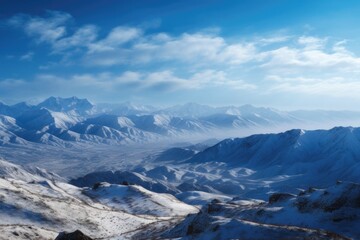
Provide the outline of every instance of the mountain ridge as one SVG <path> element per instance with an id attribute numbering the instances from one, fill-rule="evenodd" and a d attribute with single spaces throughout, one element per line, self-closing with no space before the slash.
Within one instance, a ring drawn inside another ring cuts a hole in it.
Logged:
<path id="1" fill-rule="evenodd" d="M 224 137 L 232 131 L 255 132 L 259 129 L 290 128 L 297 125 L 314 123 L 318 117 L 317 124 L 326 123 L 327 119 L 334 120 L 333 126 L 337 122 L 355 121 L 360 118 L 360 113 L 328 111 L 298 111 L 288 112 L 271 108 L 257 107 L 248 104 L 242 106 L 214 107 L 193 103 L 189 103 L 161 109 L 155 107 L 127 102 L 121 104 L 99 105 L 93 104 L 88 100 L 75 97 L 66 98 L 56 97 L 50 97 L 36 105 L 31 105 L 24 102 L 12 105 L 0 104 L 0 115 L 13 118 L 11 126 L 3 123 L 0 139 L 0 144 L 6 144 L 25 141 L 63 146 L 68 146 L 78 143 L 113 144 L 144 143 L 165 140 L 165 141 L 193 137 L 199 137 L 207 135 L 220 134 Z"/>

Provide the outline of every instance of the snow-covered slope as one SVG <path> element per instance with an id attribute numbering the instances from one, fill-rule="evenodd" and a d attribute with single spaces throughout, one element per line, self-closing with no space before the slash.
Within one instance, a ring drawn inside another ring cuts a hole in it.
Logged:
<path id="1" fill-rule="evenodd" d="M 150 106 L 131 103 L 113 104 L 101 104 L 95 105 L 86 99 L 80 99 L 76 97 L 65 98 L 57 97 L 51 97 L 36 105 L 30 105 L 24 102 L 13 105 L 0 104 L 0 113 L 3 117 L 0 132 L 1 144 L 34 142 L 58 146 L 72 146 L 77 143 L 104 144 L 121 144 L 169 141 L 177 141 L 187 139 L 205 139 L 208 135 L 225 137 L 234 136 L 238 133 L 242 135 L 250 134 L 268 129 L 267 132 L 276 131 L 300 125 L 312 124 L 332 126 L 336 123 L 360 120 L 360 113 L 339 111 L 298 111 L 288 112 L 270 108 L 257 107 L 250 105 L 237 106 L 214 107 L 192 103 L 161 109 Z M 5 117 L 11 118 L 12 125 L 4 124 Z"/>
<path id="2" fill-rule="evenodd" d="M 358 239 L 360 235 L 357 226 L 360 222 L 359 203 L 360 195 L 358 182 L 360 169 L 360 128 L 338 127 L 330 130 L 305 131 L 297 129 L 277 134 L 259 134 L 243 138 L 227 139 L 207 148 L 200 144 L 191 146 L 184 142 L 181 147 L 151 150 L 148 155 L 136 155 L 136 151 L 142 151 L 146 144 L 136 148 L 122 147 L 117 155 L 112 155 L 116 148 L 94 148 L 94 155 L 87 155 L 93 147 L 72 148 L 73 152 L 63 149 L 55 153 L 68 158 L 77 151 L 82 152 L 64 162 L 63 168 L 70 172 L 75 166 L 83 167 L 85 172 L 96 171 L 65 183 L 54 175 L 40 169 L 29 169 L 0 161 L 0 219 L 11 219 L 12 228 L 0 224 L 0 231 L 5 231 L 5 236 L 16 230 L 19 236 L 25 236 L 29 224 L 35 228 L 29 234 L 41 234 L 48 236 L 62 230 L 72 231 L 78 228 L 89 236 L 97 238 L 112 236 L 116 239 L 130 237 L 135 239 L 168 238 L 199 239 L 234 239 L 240 235 L 245 239 L 277 239 L 284 236 L 290 239 Z M 131 116 L 122 118 L 111 116 L 107 118 L 98 117 L 108 129 L 137 127 Z M 4 125 L 18 126 L 13 117 L 2 120 Z M 75 158 L 82 155 L 80 166 L 74 164 Z M 194 212 L 181 223 L 183 217 Z M 79 136 L 95 136 L 88 133 Z M 196 207 L 202 208 L 198 214 Z M 62 167 L 57 165 L 55 169 Z"/>
<path id="3" fill-rule="evenodd" d="M 95 184 L 99 182 L 106 182 L 114 184 L 135 184 L 143 187 L 149 190 L 160 193 L 178 193 L 179 191 L 170 183 L 165 182 L 160 180 L 155 180 L 151 178 L 147 177 L 142 174 L 136 172 L 124 171 L 105 171 L 103 172 L 96 172 L 90 173 L 82 177 L 75 179 L 73 179 L 69 182 L 72 184 L 79 187 L 91 187 Z"/>
<path id="4" fill-rule="evenodd" d="M 272 204 L 256 200 L 235 200 L 223 201 L 215 200 L 203 207 L 199 213 L 188 216 L 184 221 L 172 229 L 164 233 L 162 237 L 167 238 L 190 239 L 207 239 L 211 240 L 216 239 L 222 240 L 233 239 L 244 239 L 248 240 L 267 239 L 324 239 L 342 240 L 349 239 L 348 236 L 354 237 L 355 240 L 359 237 L 359 233 L 355 226 L 360 221 L 357 219 L 353 219 L 341 224 L 334 222 L 328 217 L 321 219 L 322 214 L 312 213 L 314 214 L 300 213 L 295 208 L 284 203 L 273 206 Z M 342 229 L 335 234 L 334 230 L 339 230 L 340 227 Z M 347 229 L 354 230 L 348 233 Z"/>
<path id="5" fill-rule="evenodd" d="M 13 117 L 16 117 L 27 111 L 29 111 L 35 109 L 36 107 L 31 105 L 24 102 L 21 102 L 10 106 L 0 102 L 0 115 L 5 115 Z"/>
<path id="6" fill-rule="evenodd" d="M 32 169 L 26 168 L 26 169 L 20 166 L 8 162 L 0 159 L 0 177 L 10 179 L 20 180 L 28 182 L 34 181 L 53 180 L 61 180 L 65 181 L 61 177 L 53 173 L 48 172 L 45 170 L 38 168 L 30 168 Z"/>
<path id="7" fill-rule="evenodd" d="M 153 229 L 166 227 L 182 220 L 181 216 L 191 213 L 197 213 L 197 209 L 179 201 L 171 195 L 154 193 L 138 186 L 125 186 L 104 184 L 95 189 L 82 189 L 55 179 L 47 178 L 52 175 L 39 169 L 29 172 L 18 166 L 0 160 L 0 239 L 54 239 L 59 232 L 79 229 L 92 238 L 111 239 L 129 239 L 133 235 L 149 226 Z"/>
<path id="8" fill-rule="evenodd" d="M 174 197 L 173 195 L 169 194 L 154 193 L 140 186 L 134 185 L 120 185 L 105 183 L 100 183 L 91 188 L 85 189 L 83 193 L 92 198 L 106 205 L 132 214 L 149 215 L 162 217 L 171 216 L 183 216 L 194 212 L 198 212 L 198 209 L 189 205 L 185 204 Z"/>
<path id="9" fill-rule="evenodd" d="M 16 119 L 13 118 L 8 116 L 0 115 L 0 145 L 5 145 L 11 143 L 26 144 L 25 140 L 17 136 L 14 132 L 18 132 L 21 128 L 16 123 Z"/>
<path id="10" fill-rule="evenodd" d="M 263 134 L 242 138 L 225 140 L 198 153 L 188 148 L 171 148 L 145 159 L 143 168 L 134 167 L 130 170 L 124 171 L 95 172 L 74 180 L 73 183 L 78 186 L 91 186 L 95 183 L 104 181 L 112 183 L 120 183 L 124 181 L 140 185 L 155 192 L 176 194 L 182 192 L 200 191 L 214 194 L 249 197 L 266 199 L 271 192 L 277 191 L 296 192 L 298 188 L 306 188 L 310 186 L 325 187 L 339 179 L 346 181 L 357 181 L 360 170 L 360 128 L 335 128 L 330 130 L 319 130 L 315 131 L 293 130 L 278 134 Z"/>
<path id="11" fill-rule="evenodd" d="M 360 128 L 343 127 L 340 127 L 329 130 L 319 130 L 315 131 L 293 130 L 278 134 L 270 134 L 254 135 L 246 138 L 230 139 L 225 140 L 212 147 L 200 152 L 188 161 L 200 163 L 209 162 L 222 162 L 234 167 L 235 166 L 251 169 L 257 172 L 252 174 L 252 178 L 286 176 L 288 184 L 298 184 L 303 186 L 316 184 L 321 185 L 328 183 L 330 179 L 334 181 L 338 179 L 353 181 L 357 180 L 360 169 Z"/>
<path id="12" fill-rule="evenodd" d="M 290 113 L 284 111 L 280 111 L 272 108 L 256 107 L 253 106 L 248 104 L 249 105 L 244 105 L 238 108 L 236 109 L 238 109 L 240 113 L 239 115 L 249 120 L 254 122 L 261 123 L 262 121 L 271 123 L 278 123 L 276 124 L 287 122 L 289 123 L 294 122 L 299 122 L 299 120 L 294 116 Z"/>
<path id="13" fill-rule="evenodd" d="M 41 130 L 46 127 L 54 127 L 63 129 L 67 129 L 72 126 L 76 124 L 77 122 L 81 121 L 81 118 L 77 116 L 70 113 L 56 112 L 44 108 L 32 111 L 28 111 L 16 118 L 20 126 L 28 130 Z"/>
<path id="14" fill-rule="evenodd" d="M 254 135 L 246 138 L 230 139 L 225 140 L 213 146 L 199 152 L 195 147 L 170 148 L 166 150 L 157 152 L 134 165 L 129 161 L 128 171 L 115 171 L 95 172 L 74 180 L 73 183 L 78 186 L 91 186 L 97 182 L 104 181 L 117 184 L 125 181 L 136 184 L 156 192 L 176 194 L 183 192 L 203 192 L 214 194 L 249 197 L 265 199 L 274 191 L 283 191 L 294 193 L 300 188 L 306 188 L 310 186 L 327 187 L 338 179 L 348 181 L 357 181 L 359 169 L 360 150 L 360 130 L 356 128 L 335 128 L 330 130 L 319 130 L 315 131 L 293 130 L 278 134 L 268 134 Z"/>

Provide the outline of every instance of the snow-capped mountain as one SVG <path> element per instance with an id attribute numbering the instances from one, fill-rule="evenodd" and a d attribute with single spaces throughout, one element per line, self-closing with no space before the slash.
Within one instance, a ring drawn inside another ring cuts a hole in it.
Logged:
<path id="1" fill-rule="evenodd" d="M 72 231 L 79 229 L 87 235 L 94 238 L 115 239 L 129 238 L 138 239 L 170 239 L 174 238 L 187 239 L 233 239 L 240 235 L 247 239 L 276 239 L 285 236 L 290 238 L 337 239 L 359 239 L 360 233 L 356 227 L 360 222 L 358 201 L 360 193 L 358 182 L 358 173 L 360 169 L 360 128 L 338 127 L 330 130 L 305 131 L 296 129 L 277 134 L 258 134 L 243 138 L 227 139 L 209 147 L 202 145 L 185 145 L 152 152 L 141 160 L 129 160 L 134 151 L 129 148 L 129 155 L 124 154 L 124 159 L 118 159 L 108 162 L 106 149 L 95 149 L 95 153 L 101 156 L 95 159 L 88 155 L 89 161 L 83 161 L 81 166 L 92 165 L 92 169 L 114 169 L 113 164 L 117 161 L 126 161 L 125 165 L 117 170 L 98 170 L 71 180 L 67 183 L 61 177 L 38 168 L 22 167 L 0 160 L 0 210 L 0 217 L 11 223 L 0 223 L 0 229 L 7 238 L 14 232 L 19 235 L 14 239 L 24 239 L 28 236 L 37 235 L 52 238 L 62 231 Z M 114 128 L 131 127 L 137 126 L 130 116 L 127 120 L 112 117 L 103 119 L 105 125 L 110 125 Z M 71 166 L 61 166 L 70 172 L 74 166 L 72 160 L 66 160 Z M 14 117 L 3 120 L 4 124 L 14 125 Z M 74 151 L 82 151 L 85 156 L 90 149 L 79 148 Z M 68 157 L 70 150 L 62 149 L 64 155 Z M 59 168 L 60 163 L 54 163 L 55 170 Z"/>
<path id="2" fill-rule="evenodd" d="M 124 116 L 131 115 L 135 115 L 150 114 L 158 110 L 156 107 L 148 105 L 143 105 L 137 104 L 130 102 L 123 102 L 125 103 L 115 104 L 104 103 L 96 104 L 96 107 L 95 105 L 96 112 L 103 114 L 118 115 Z"/>
<path id="3" fill-rule="evenodd" d="M 197 213 L 189 215 L 179 224 L 155 236 L 160 239 L 170 239 L 174 238 L 187 239 L 235 239 L 240 235 L 245 239 L 275 239 L 285 237 L 292 239 L 356 239 L 360 237 L 360 233 L 356 227 L 360 221 L 358 200 L 360 196 L 359 184 L 350 181 L 358 182 L 360 132 L 359 128 L 345 127 L 328 130 L 307 131 L 301 130 L 293 130 L 278 134 L 263 134 L 242 138 L 225 140 L 198 153 L 182 151 L 191 147 L 172 148 L 154 156 L 157 164 L 154 168 L 140 168 L 114 181 L 130 183 L 130 176 L 135 175 L 143 181 L 132 181 L 146 188 L 160 182 L 173 187 L 169 191 L 182 201 L 203 208 Z M 108 173 L 95 173 L 73 181 L 90 186 L 95 181 L 113 181 Z M 134 235 L 138 238 L 145 238 L 153 235 L 145 231 Z M 121 188 L 119 196 L 123 196 L 125 188 Z M 184 157 L 175 158 L 184 153 Z M 123 207 L 127 208 L 127 203 L 123 203 Z M 103 201 L 113 201 L 107 198 Z M 166 161 L 163 166 L 161 161 Z M 122 203 L 121 198 L 117 203 Z"/>
<path id="4" fill-rule="evenodd" d="M 37 105 L 38 108 L 46 108 L 55 112 L 68 112 L 73 111 L 81 115 L 91 114 L 91 110 L 92 111 L 94 107 L 95 106 L 86 99 L 80 99 L 76 97 L 65 98 L 55 97 L 50 97 Z"/>
<path id="5" fill-rule="evenodd" d="M 0 102 L 0 115 L 4 115 L 14 117 L 16 117 L 27 111 L 37 108 L 24 102 L 21 102 L 10 106 Z"/>
<path id="6" fill-rule="evenodd" d="M 293 130 L 278 134 L 266 134 L 254 135 L 245 138 L 227 139 L 213 146 L 199 152 L 188 147 L 169 148 L 146 159 L 146 168 L 134 168 L 128 171 L 95 172 L 72 181 L 77 186 L 91 186 L 96 182 L 103 182 L 115 183 L 127 182 L 136 184 L 153 191 L 162 193 L 166 192 L 174 194 L 186 191 L 201 191 L 214 194 L 231 195 L 239 195 L 264 199 L 268 197 L 266 193 L 274 191 L 284 191 L 293 192 L 300 188 L 305 188 L 310 186 L 325 187 L 339 179 L 346 181 L 357 181 L 360 168 L 360 128 L 342 128 L 327 130 L 306 131 L 302 130 Z M 154 163 L 149 165 L 149 161 Z"/>
<path id="7" fill-rule="evenodd" d="M 159 111 L 161 113 L 173 116 L 182 117 L 201 117 L 210 115 L 218 113 L 219 111 L 218 109 L 210 106 L 198 104 L 196 103 L 185 103 L 187 104 L 172 106 L 174 107 L 169 107 Z"/>
<path id="8" fill-rule="evenodd" d="M 45 127 L 52 127 L 64 129 L 67 129 L 72 126 L 81 121 L 80 117 L 68 113 L 58 112 L 52 111 L 45 108 L 41 108 L 33 111 L 27 111 L 21 115 L 16 118 L 18 124 L 24 128 L 30 130 L 41 130 Z"/>
<path id="9" fill-rule="evenodd" d="M 76 97 L 65 98 L 51 97 L 36 105 L 30 105 L 24 102 L 13 105 L 0 104 L 0 115 L 4 121 L 12 124 L 2 124 L 0 131 L 0 138 L 1 144 L 7 144 L 33 142 L 61 146 L 71 146 L 78 143 L 103 144 L 119 144 L 140 143 L 164 141 L 176 141 L 184 139 L 195 138 L 203 139 L 210 135 L 225 138 L 236 134 L 232 132 L 247 134 L 263 131 L 263 128 L 276 131 L 288 129 L 293 126 L 312 124 L 331 126 L 342 121 L 346 122 L 360 120 L 360 113 L 355 112 L 317 111 L 297 111 L 289 112 L 276 110 L 271 108 L 255 107 L 251 105 L 219 107 L 214 107 L 192 103 L 161 109 L 146 105 L 135 104 L 128 102 L 120 104 L 93 104 L 86 99 L 80 99 Z"/>
<path id="10" fill-rule="evenodd" d="M 271 188 L 275 188 L 288 186 L 289 188 L 311 186 L 326 186 L 330 180 L 334 182 L 338 179 L 350 181 L 357 181 L 360 168 L 360 128 L 344 127 L 339 127 L 329 130 L 317 130 L 313 131 L 293 130 L 278 134 L 266 134 L 254 135 L 245 138 L 227 139 L 197 154 L 187 161 L 193 163 L 210 163 L 219 162 L 235 168 L 251 169 L 254 172 L 250 175 L 252 179 L 268 177 L 274 179 L 266 185 Z"/>

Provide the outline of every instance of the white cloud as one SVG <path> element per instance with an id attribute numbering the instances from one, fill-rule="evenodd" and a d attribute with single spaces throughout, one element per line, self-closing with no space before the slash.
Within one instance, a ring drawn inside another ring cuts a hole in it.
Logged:
<path id="1" fill-rule="evenodd" d="M 261 53 L 263 55 L 262 66 L 266 75 L 265 79 L 267 84 L 269 84 L 268 92 L 297 93 L 315 96 L 342 97 L 349 97 L 358 98 L 358 92 L 360 89 L 360 58 L 346 48 L 346 40 L 335 42 L 331 48 L 326 48 L 326 44 L 331 46 L 328 42 L 328 38 L 321 39 L 312 37 L 300 37 L 298 40 L 298 46 L 287 47 L 287 46 Z"/>
<path id="2" fill-rule="evenodd" d="M 27 83 L 25 80 L 21 79 L 12 78 L 9 78 L 5 79 L 0 79 L 0 85 L 2 90 L 14 89 L 18 87 Z"/>
<path id="3" fill-rule="evenodd" d="M 172 37 L 165 33 L 161 32 L 162 33 L 158 33 L 150 36 L 150 38 L 152 41 L 159 42 L 164 42 L 171 41 L 172 39 Z"/>
<path id="4" fill-rule="evenodd" d="M 286 36 L 275 36 L 260 38 L 258 41 L 259 43 L 264 44 L 269 44 L 280 43 L 285 42 L 291 39 L 291 36 L 290 36 L 284 35 Z"/>
<path id="5" fill-rule="evenodd" d="M 298 38 L 298 43 L 302 45 L 304 45 L 305 49 L 309 50 L 316 49 L 320 49 L 324 47 L 327 41 L 327 38 L 323 39 L 311 36 L 300 36 L 302 37 Z"/>
<path id="6" fill-rule="evenodd" d="M 40 43 L 44 42 L 48 43 L 52 43 L 66 34 L 66 29 L 65 25 L 72 17 L 70 14 L 62 12 L 54 11 L 48 11 L 46 18 L 38 17 L 34 17 L 27 15 L 22 14 L 16 15 L 8 20 L 8 24 L 15 27 L 19 27 L 23 28 L 26 34 L 31 37 L 34 37 L 37 42 Z"/>
<path id="7" fill-rule="evenodd" d="M 262 63 L 261 67 L 266 67 L 269 71 L 276 72 L 297 72 L 302 73 L 305 69 L 307 72 L 314 71 L 331 71 L 358 72 L 360 67 L 360 58 L 356 56 L 347 50 L 344 45 L 344 42 L 340 42 L 336 43 L 331 51 L 323 49 L 324 45 L 324 41 L 314 38 L 307 37 L 306 39 L 300 36 L 299 41 L 302 46 L 296 47 L 285 46 L 273 50 L 265 51 L 260 54 Z"/>
<path id="8" fill-rule="evenodd" d="M 208 70 L 204 70 L 206 71 L 199 72 L 195 74 L 191 77 L 191 81 L 195 83 L 196 85 L 201 86 L 209 86 L 209 85 L 222 87 L 223 86 L 228 87 L 234 89 L 245 89 L 249 90 L 256 89 L 256 85 L 247 83 L 244 81 L 240 80 L 236 80 L 228 77 L 226 72 L 222 71 Z"/>
<path id="9" fill-rule="evenodd" d="M 50 44 L 53 49 L 53 52 L 59 53 L 68 50 L 73 50 L 73 48 L 82 47 L 88 47 L 90 43 L 94 42 L 97 37 L 97 27 L 93 25 L 86 25 L 76 29 L 74 33 L 70 34 L 68 32 L 68 25 L 73 19 L 71 15 L 64 12 L 52 11 L 48 11 L 45 17 L 36 17 L 20 14 L 14 16 L 7 21 L 10 26 L 21 28 L 28 36 L 33 38 L 38 43 L 45 43 Z"/>
<path id="10" fill-rule="evenodd" d="M 346 40 L 342 40 L 337 42 L 333 45 L 332 50 L 335 52 L 342 53 L 352 56 L 354 56 L 353 52 L 352 54 L 347 48 L 346 50 L 346 45 L 348 41 Z"/>
<path id="11" fill-rule="evenodd" d="M 79 28 L 73 35 L 63 38 L 62 38 L 57 41 L 53 43 L 54 51 L 57 52 L 63 51 L 69 49 L 76 47 L 88 47 L 91 43 L 95 41 L 97 37 L 97 32 L 98 30 L 96 26 L 92 25 L 86 25 L 86 26 Z"/>
<path id="12" fill-rule="evenodd" d="M 69 24 L 73 20 L 70 14 L 59 12 L 48 12 L 46 17 L 36 17 L 25 15 L 17 15 L 8 20 L 8 24 L 12 26 L 21 27 L 27 35 L 33 38 L 39 43 L 49 44 L 52 48 L 50 52 L 58 54 L 64 60 L 67 56 L 80 67 L 79 73 L 84 73 L 88 66 L 99 66 L 105 69 L 116 66 L 123 67 L 130 70 L 118 75 L 101 71 L 97 74 L 76 74 L 69 77 L 68 82 L 77 86 L 101 88 L 111 91 L 114 87 L 127 86 L 136 89 L 146 89 L 151 88 L 163 90 L 192 89 L 199 89 L 207 87 L 221 87 L 239 89 L 252 89 L 268 87 L 270 92 L 296 92 L 314 94 L 326 94 L 332 91 L 344 96 L 346 91 L 355 94 L 355 90 L 360 90 L 357 79 L 360 79 L 360 57 L 347 48 L 347 40 L 335 41 L 330 37 L 317 37 L 309 35 L 297 36 L 282 35 L 284 32 L 276 32 L 266 37 L 255 37 L 249 40 L 236 40 L 223 37 L 220 30 L 208 28 L 194 32 L 186 32 L 176 35 L 163 32 L 157 32 L 147 33 L 143 27 L 116 26 L 103 36 L 99 37 L 100 27 L 91 25 L 70 28 Z M 53 75 L 40 75 L 36 81 L 44 81 L 63 84 L 67 79 L 58 78 Z M 30 60 L 33 54 L 31 51 L 20 58 L 23 60 Z M 73 52 L 78 53 L 74 59 Z M 238 75 L 233 73 L 237 71 Z M 47 71 L 51 70 L 50 66 Z"/>
<path id="13" fill-rule="evenodd" d="M 216 36 L 207 35 L 199 34 L 188 34 L 186 33 L 177 38 L 167 42 L 163 45 L 158 45 L 157 47 L 162 58 L 167 59 L 177 59 L 181 60 L 190 61 L 193 59 L 199 60 L 200 59 L 216 60 L 216 56 L 217 57 L 220 50 L 225 46 L 225 42 L 223 38 Z"/>
<path id="14" fill-rule="evenodd" d="M 192 33 L 194 34 L 185 33 L 178 36 L 172 36 L 162 33 L 153 35 L 143 36 L 129 46 L 124 47 L 120 45 L 116 47 L 108 44 L 104 46 L 100 45 L 102 49 L 108 51 L 94 51 L 98 46 L 96 43 L 89 54 L 85 55 L 85 63 L 92 65 L 108 66 L 130 64 L 130 65 L 139 64 L 144 64 L 160 62 L 180 62 L 183 64 L 191 64 L 192 67 L 199 66 L 230 64 L 240 64 L 248 62 L 254 59 L 256 54 L 256 45 L 249 43 L 242 43 L 230 44 L 226 42 L 224 38 L 216 35 L 208 35 L 200 33 Z"/>
<path id="15" fill-rule="evenodd" d="M 232 64 L 240 64 L 248 62 L 252 60 L 256 57 L 257 52 L 256 47 L 252 44 L 232 44 L 234 45 L 229 45 L 223 49 L 223 50 L 219 55 L 218 57 L 222 62 Z"/>
<path id="16" fill-rule="evenodd" d="M 277 83 L 270 88 L 269 92 L 297 93 L 305 94 L 314 96 L 315 95 L 325 96 L 330 97 L 338 97 L 359 98 L 360 81 L 355 79 L 347 79 L 340 77 L 324 78 L 315 78 L 293 77 L 283 78 L 279 76 L 269 76 L 267 79 L 275 80 Z"/>
<path id="17" fill-rule="evenodd" d="M 115 50 L 121 46 L 123 44 L 140 37 L 142 35 L 142 31 L 141 29 L 128 27 L 119 26 L 114 28 L 113 28 L 106 38 L 96 42 L 92 43 L 89 47 L 89 51 L 91 52 L 95 52 L 108 51 Z"/>
<path id="18" fill-rule="evenodd" d="M 256 86 L 240 80 L 229 78 L 226 73 L 222 71 L 208 70 L 196 73 L 187 77 L 183 77 L 176 75 L 172 70 L 163 70 L 165 71 L 145 72 L 126 71 L 118 75 L 113 74 L 108 72 L 104 72 L 96 74 L 77 74 L 64 78 L 49 74 L 42 74 L 37 76 L 35 82 L 42 82 L 42 84 L 57 85 L 70 85 L 74 88 L 96 88 L 109 91 L 113 91 L 120 87 L 127 87 L 140 90 L 143 89 L 151 89 L 159 91 L 172 91 L 186 89 L 201 89 L 209 87 L 227 87 L 233 89 L 246 89 L 250 90 L 256 88 Z"/>
<path id="19" fill-rule="evenodd" d="M 34 53 L 33 52 L 29 52 L 25 54 L 21 56 L 20 55 L 20 60 L 25 61 L 31 61 L 34 55 Z"/>

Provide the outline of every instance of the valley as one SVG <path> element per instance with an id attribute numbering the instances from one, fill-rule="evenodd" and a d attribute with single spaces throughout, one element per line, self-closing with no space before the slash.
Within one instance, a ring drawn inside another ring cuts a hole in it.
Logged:
<path id="1" fill-rule="evenodd" d="M 0 9 L 0 192 L 0 240 L 360 240 L 360 55 L 358 31 L 360 1 L 350 0 L 272 0 L 198 0 L 194 1 L 174 0 L 100 1 L 70 0 L 1 0 Z"/>
<path id="2" fill-rule="evenodd" d="M 8 161 L 1 161 L 2 193 L 0 214 L 6 221 L 0 226 L 5 233 L 15 239 L 25 239 L 30 236 L 38 236 L 43 239 L 54 238 L 59 232 L 80 230 L 90 237 L 104 239 L 133 239 L 164 238 L 229 239 L 243 236 L 247 239 L 257 239 L 266 235 L 269 240 L 285 235 L 297 238 L 333 239 L 356 239 L 360 236 L 355 227 L 359 221 L 359 207 L 360 189 L 357 182 L 360 165 L 360 129 L 350 127 L 338 127 L 328 130 L 291 130 L 276 134 L 258 134 L 240 138 L 231 138 L 220 141 L 213 139 L 196 143 L 185 142 L 177 143 L 107 145 L 95 144 L 89 145 L 82 143 L 68 147 L 36 143 L 19 144 L 13 143 L 0 147 L 1 156 Z M 74 214 L 68 215 L 71 210 Z"/>

